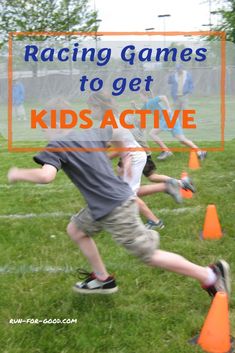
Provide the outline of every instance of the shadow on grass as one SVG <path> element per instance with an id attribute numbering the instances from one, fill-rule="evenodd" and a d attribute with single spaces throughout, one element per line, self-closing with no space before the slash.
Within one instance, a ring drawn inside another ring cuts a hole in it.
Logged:
<path id="1" fill-rule="evenodd" d="M 71 294 L 71 305 L 74 311 L 75 310 L 79 310 L 80 314 L 84 313 L 84 314 L 88 312 L 86 311 L 91 311 L 94 306 L 98 309 L 107 310 L 113 309 L 116 305 L 115 298 L 112 297 L 112 295 L 92 294 L 89 295 L 76 293 L 75 292 Z"/>

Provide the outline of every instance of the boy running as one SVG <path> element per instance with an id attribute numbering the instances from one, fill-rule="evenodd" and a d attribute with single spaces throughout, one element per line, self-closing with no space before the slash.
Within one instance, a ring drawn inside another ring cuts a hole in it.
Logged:
<path id="1" fill-rule="evenodd" d="M 157 168 L 156 165 L 152 159 L 151 153 L 149 150 L 150 148 L 147 141 L 145 131 L 140 127 L 140 123 L 139 119 L 136 119 L 134 115 L 130 115 L 126 117 L 126 122 L 129 124 L 133 124 L 134 128 L 130 130 L 135 139 L 143 148 L 146 151 L 147 159 L 145 166 L 143 170 L 143 175 L 150 181 L 154 183 L 165 183 L 174 178 L 172 178 L 166 175 L 159 174 L 155 173 Z M 177 179 L 179 186 L 185 190 L 189 190 L 195 193 L 196 189 L 191 179 L 188 176 L 181 179 Z M 153 193 L 164 191 L 155 184 L 154 186 L 150 187 L 148 185 L 149 191 L 148 195 Z M 131 102 L 134 109 L 139 110 L 139 109 L 134 101 Z M 141 190 L 138 195 L 141 196 Z M 142 185 L 141 189 L 145 188 Z M 119 164 L 120 166 L 120 161 Z"/>
<path id="2" fill-rule="evenodd" d="M 160 183 L 156 185 L 151 185 L 141 186 L 141 178 L 143 170 L 145 167 L 147 158 L 146 153 L 137 142 L 129 130 L 122 127 L 118 119 L 116 118 L 117 127 L 112 129 L 112 136 L 110 141 L 113 146 L 119 149 L 125 149 L 128 151 L 114 152 L 108 155 L 110 159 L 120 156 L 119 170 L 118 170 L 124 181 L 128 183 L 135 195 L 139 196 L 143 196 L 155 193 L 160 191 L 169 193 L 178 202 L 182 202 L 182 199 L 179 186 L 176 180 L 170 178 L 164 183 Z M 92 93 L 88 99 L 88 104 L 92 111 L 93 118 L 101 122 L 106 110 L 111 110 L 118 116 L 118 110 L 111 97 L 102 93 Z M 147 219 L 146 227 L 162 229 L 164 226 L 163 221 L 157 218 L 142 199 L 137 196 L 136 200 L 139 206 L 140 211 Z"/>
<path id="3" fill-rule="evenodd" d="M 13 168 L 8 171 L 8 181 L 12 183 L 23 181 L 44 184 L 52 182 L 56 177 L 58 171 L 62 169 L 82 194 L 87 203 L 87 207 L 83 209 L 77 214 L 73 216 L 67 228 L 68 234 L 79 246 L 91 267 L 92 271 L 84 281 L 75 284 L 74 290 L 80 293 L 94 294 L 92 293 L 108 294 L 116 292 L 118 288 L 114 277 L 109 274 L 103 262 L 93 239 L 94 235 L 102 230 L 106 230 L 111 233 L 116 242 L 124 246 L 129 252 L 138 257 L 149 266 L 160 268 L 196 279 L 209 294 L 213 296 L 219 291 L 230 292 L 229 266 L 223 259 L 206 267 L 195 264 L 176 254 L 159 249 L 159 234 L 153 230 L 146 229 L 140 219 L 134 195 L 130 188 L 125 182 L 115 175 L 107 155 L 103 152 L 91 151 L 95 148 L 105 148 L 105 143 L 94 138 L 96 130 L 84 132 L 85 136 L 81 141 L 74 132 L 60 131 L 53 129 L 48 129 L 52 139 L 45 150 L 34 157 L 34 161 L 42 166 L 40 168 L 28 169 Z M 83 147 L 84 151 L 76 151 L 76 150 Z"/>
<path id="4" fill-rule="evenodd" d="M 161 113 L 160 124 L 160 129 L 151 129 L 150 135 L 152 138 L 163 150 L 157 158 L 159 160 L 164 160 L 169 157 L 173 155 L 172 153 L 163 141 L 160 139 L 159 134 L 162 131 L 170 131 L 175 138 L 181 143 L 191 148 L 192 149 L 196 149 L 199 159 L 203 160 L 206 158 L 207 152 L 201 151 L 197 145 L 193 142 L 184 136 L 183 129 L 182 129 L 180 120 L 178 118 L 173 129 L 169 129 Z M 168 100 L 166 96 L 162 95 L 163 96 L 153 96 L 152 92 L 148 92 L 144 90 L 140 90 L 140 96 L 144 104 L 142 110 L 153 110 L 151 111 L 157 110 L 161 111 L 165 108 L 168 112 L 172 111 Z"/>

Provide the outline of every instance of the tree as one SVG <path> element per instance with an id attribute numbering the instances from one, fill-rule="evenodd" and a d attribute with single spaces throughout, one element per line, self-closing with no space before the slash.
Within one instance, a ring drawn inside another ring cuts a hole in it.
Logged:
<path id="1" fill-rule="evenodd" d="M 96 32 L 98 26 L 97 15 L 97 11 L 91 10 L 88 5 L 88 0 L 7 0 L 0 0 L 0 26 L 1 30 L 0 41 L 0 47 L 7 41 L 9 32 L 16 31 L 34 32 L 45 31 L 85 31 L 87 32 L 92 31 Z"/>
<path id="2" fill-rule="evenodd" d="M 79 31 L 84 32 L 92 32 L 96 33 L 98 29 L 98 23 L 101 20 L 97 20 L 97 11 L 91 10 L 88 5 L 88 0 L 5 0 L 0 0 L 0 26 L 1 30 L 0 39 L 0 49 L 8 39 L 8 33 L 17 31 L 30 32 L 48 32 L 52 31 L 61 32 Z M 34 36 L 32 37 L 28 37 L 28 41 L 41 41 L 50 38 L 46 36 Z M 32 71 L 34 76 L 37 76 L 37 62 L 31 64 Z M 57 38 L 53 37 L 53 40 L 61 41 L 65 40 L 64 36 L 58 36 Z M 14 40 L 22 40 L 26 37 L 15 37 Z M 70 73 L 72 73 L 72 65 L 69 61 L 70 68 L 69 66 Z M 69 35 L 66 39 L 70 42 L 72 38 Z"/>
<path id="3" fill-rule="evenodd" d="M 234 43 L 235 43 L 235 0 L 223 0 L 222 3 L 223 4 L 222 8 L 215 12 L 221 15 L 222 19 L 222 20 L 221 24 L 212 29 L 215 29 L 213 30 L 226 31 L 226 39 Z"/>
<path id="4" fill-rule="evenodd" d="M 92 31 L 96 32 L 98 28 L 97 15 L 97 11 L 90 11 L 87 4 L 89 0 L 63 0 L 58 3 L 58 7 L 56 15 L 56 24 L 60 31 L 78 31 L 87 32 Z"/>

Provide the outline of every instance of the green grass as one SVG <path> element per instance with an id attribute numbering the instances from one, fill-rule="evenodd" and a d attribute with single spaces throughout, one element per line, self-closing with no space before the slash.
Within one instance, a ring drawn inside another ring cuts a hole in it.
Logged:
<path id="1" fill-rule="evenodd" d="M 202 352 L 199 347 L 189 345 L 188 340 L 200 331 L 210 305 L 210 299 L 195 281 L 156 269 L 148 268 L 113 242 L 109 234 L 103 233 L 95 238 L 110 273 L 115 273 L 120 289 L 118 293 L 111 296 L 84 296 L 75 294 L 70 290 L 77 278 L 76 268 L 81 267 L 89 269 L 85 260 L 79 251 L 66 235 L 66 226 L 71 214 L 75 213 L 84 205 L 84 201 L 74 187 L 61 171 L 53 184 L 40 187 L 22 183 L 8 187 L 6 177 L 7 169 L 14 165 L 21 167 L 33 167 L 32 154 L 8 153 L 5 148 L 6 142 L 2 142 L 0 189 L 1 208 L 0 215 L 19 214 L 39 214 L 34 218 L 0 218 L 0 270 L 1 283 L 0 290 L 0 342 L 1 352 L 8 353 L 146 353 L 179 353 Z M 224 152 L 210 153 L 200 170 L 190 172 L 199 190 L 193 199 L 185 201 L 184 205 L 175 205 L 171 198 L 163 194 L 149 196 L 144 199 L 152 210 L 164 220 L 166 227 L 161 233 L 161 249 L 177 252 L 198 263 L 205 265 L 221 257 L 230 262 L 232 271 L 235 270 L 234 216 L 235 172 L 234 150 L 235 141 L 226 143 Z M 225 236 L 220 241 L 201 241 L 198 234 L 202 229 L 206 206 L 215 202 Z M 179 177 L 182 171 L 187 169 L 188 153 L 175 153 L 174 157 L 157 165 L 159 173 Z M 64 319 L 77 319 L 77 324 L 9 324 L 10 318 L 35 319 L 57 318 Z M 235 335 L 235 301 L 232 295 L 230 303 L 231 334 Z M 173 210 L 184 208 L 190 211 L 178 214 Z M 57 272 L 48 272 L 47 268 L 58 268 Z M 45 213 L 54 213 L 53 217 L 45 217 Z M 56 216 L 55 212 L 62 213 Z"/>
<path id="2" fill-rule="evenodd" d="M 196 129 L 185 129 L 184 131 L 186 136 L 200 146 L 205 147 L 204 141 L 207 141 L 211 143 L 213 147 L 219 147 L 221 138 L 221 97 L 217 96 L 207 97 L 194 97 L 190 97 L 189 108 L 195 110 L 195 114 L 192 114 L 196 124 Z M 31 128 L 28 121 L 18 121 L 14 118 L 12 122 L 13 128 L 13 146 L 16 147 L 36 147 L 37 145 L 35 141 L 43 141 L 43 145 L 45 142 L 45 137 L 39 127 L 34 132 Z M 235 105 L 233 97 L 229 96 L 226 96 L 226 116 L 224 136 L 225 141 L 229 141 L 235 138 L 235 126 L 234 113 Z M 2 104 L 0 107 L 0 133 L 7 139 L 8 127 L 7 105 Z M 30 121 L 31 110 L 35 109 L 39 110 L 42 109 L 42 105 L 35 101 L 25 103 L 26 115 Z M 130 98 L 124 98 L 122 97 L 117 99 L 120 110 L 130 109 Z M 79 100 L 79 102 L 72 102 L 73 109 L 78 111 L 87 107 L 86 103 Z M 161 135 L 164 141 L 170 140 L 174 142 L 174 139 L 169 132 L 163 132 Z M 151 116 L 148 116 L 147 128 L 150 129 L 153 122 Z M 138 99 L 136 100 L 137 106 L 142 106 L 142 102 Z M 80 122 L 78 118 L 78 127 Z"/>

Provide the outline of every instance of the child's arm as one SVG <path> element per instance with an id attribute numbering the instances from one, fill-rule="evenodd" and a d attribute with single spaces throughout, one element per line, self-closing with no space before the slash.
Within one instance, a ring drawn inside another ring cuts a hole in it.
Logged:
<path id="1" fill-rule="evenodd" d="M 23 169 L 14 167 L 9 170 L 8 175 L 8 180 L 10 183 L 14 183 L 18 181 L 24 181 L 41 184 L 47 184 L 51 182 L 55 179 L 57 173 L 57 169 L 53 166 L 48 164 L 46 164 L 41 167 L 43 168 L 27 169 Z"/>

